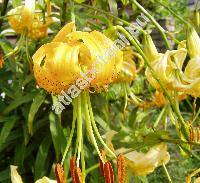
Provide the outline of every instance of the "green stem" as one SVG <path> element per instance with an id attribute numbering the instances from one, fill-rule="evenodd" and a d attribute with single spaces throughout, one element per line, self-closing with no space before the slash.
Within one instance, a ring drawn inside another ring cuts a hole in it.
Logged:
<path id="1" fill-rule="evenodd" d="M 76 17 L 75 16 L 75 10 L 74 1 L 70 1 L 71 7 L 71 21 L 75 22 Z"/>
<path id="2" fill-rule="evenodd" d="M 13 49 L 14 50 L 8 53 L 4 56 L 4 60 L 5 60 L 12 56 L 13 55 L 17 54 L 20 50 L 24 42 L 25 38 L 25 32 L 24 32 L 20 35 L 19 42 L 18 40 L 16 47 Z"/>
<path id="3" fill-rule="evenodd" d="M 200 109 L 199 107 L 198 111 L 194 117 L 191 123 L 194 123 L 198 117 L 200 113 Z"/>
<path id="4" fill-rule="evenodd" d="M 168 179 L 169 183 L 172 183 L 172 181 L 168 171 L 164 163 L 163 162 L 163 167 L 166 175 Z"/>
<path id="5" fill-rule="evenodd" d="M 77 97 L 78 102 L 77 109 L 77 135 L 78 149 L 77 164 L 78 168 L 79 166 L 79 162 L 81 153 L 82 145 L 82 118 L 81 103 L 82 103 L 81 99 L 81 95 Z"/>
<path id="6" fill-rule="evenodd" d="M 83 104 L 85 115 L 85 119 L 87 132 L 90 138 L 90 139 L 95 147 L 99 156 L 102 161 L 103 163 L 104 161 L 104 160 L 98 147 L 94 134 L 92 127 L 92 123 L 90 117 L 90 115 L 88 107 L 87 95 L 86 92 L 83 92 Z"/>
<path id="7" fill-rule="evenodd" d="M 114 154 L 112 150 L 110 150 L 110 149 L 106 144 L 102 138 L 100 134 L 96 125 L 93 113 L 91 104 L 89 95 L 88 93 L 86 94 L 89 110 L 91 120 L 94 130 L 94 131 L 96 134 L 99 140 L 107 151 L 114 157 L 116 158 L 115 152 Z"/>
<path id="8" fill-rule="evenodd" d="M 175 13 L 176 12 L 171 9 L 166 5 L 159 0 L 160 1 L 156 0 L 154 0 L 166 9 L 178 19 L 186 25 L 189 25 L 189 23 L 182 18 L 182 17 Z"/>
<path id="9" fill-rule="evenodd" d="M 86 174 L 85 169 L 85 163 L 84 152 L 84 148 L 83 137 L 82 140 L 82 144 L 81 148 L 82 146 L 81 153 L 81 163 L 82 173 L 83 179 L 83 183 L 85 183 L 85 178 Z"/>
<path id="10" fill-rule="evenodd" d="M 127 107 L 128 101 L 128 96 L 127 92 L 128 94 L 126 87 L 126 83 L 122 83 L 123 90 L 124 94 L 124 101 L 125 99 L 124 103 L 124 107 L 123 111 L 125 111 Z"/>
<path id="11" fill-rule="evenodd" d="M 168 105 L 164 106 L 157 119 L 153 126 L 155 128 L 156 128 L 163 116 L 164 115 L 167 108 L 167 106 Z"/>
<path id="12" fill-rule="evenodd" d="M 95 11 L 97 11 L 103 14 L 113 18 L 114 19 L 118 21 L 123 23 L 124 25 L 132 27 L 136 29 L 140 32 L 144 34 L 146 34 L 146 30 L 145 32 L 143 29 L 136 26 L 135 26 L 127 21 L 124 20 L 116 16 L 111 13 L 108 12 L 101 9 L 99 9 L 95 7 L 81 3 L 82 4 L 79 4 L 75 2 L 77 5 L 91 9 Z"/>
<path id="13" fill-rule="evenodd" d="M 168 41 L 167 37 L 165 33 L 165 31 L 159 24 L 150 14 L 151 13 L 149 13 L 135 0 L 131 0 L 131 2 L 137 6 L 151 21 L 156 27 L 159 31 L 163 39 L 165 44 L 168 49 L 172 49 L 170 47 L 170 45 Z"/>
<path id="14" fill-rule="evenodd" d="M 152 67 L 149 61 L 144 53 L 137 43 L 132 37 L 123 27 L 119 26 L 115 26 L 115 28 L 124 33 L 124 35 L 128 38 L 131 43 L 136 49 L 138 52 L 143 58 L 147 66 L 148 66 L 153 77 L 159 84 L 161 88 L 166 96 L 172 107 L 178 118 L 183 126 L 185 127 L 185 122 L 183 118 L 179 112 L 179 111 L 176 107 L 176 106 L 171 98 L 169 94 L 160 80 L 157 76 L 156 73 Z"/>
<path id="15" fill-rule="evenodd" d="M 28 44 L 28 38 L 26 34 L 25 36 L 25 45 L 26 53 L 27 61 L 30 63 L 31 58 L 29 53 Z"/>
<path id="16" fill-rule="evenodd" d="M 61 163 L 62 167 L 63 166 L 64 161 L 66 157 L 68 151 L 72 142 L 72 139 L 73 137 L 76 124 L 76 109 L 77 107 L 76 100 L 74 100 L 74 105 L 73 116 L 72 127 L 68 141 L 65 149 Z"/>

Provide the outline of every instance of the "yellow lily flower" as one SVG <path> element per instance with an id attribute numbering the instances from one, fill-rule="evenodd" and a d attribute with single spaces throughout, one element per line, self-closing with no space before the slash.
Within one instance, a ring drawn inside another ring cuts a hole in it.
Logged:
<path id="1" fill-rule="evenodd" d="M 179 47 L 178 50 L 168 51 L 167 50 L 165 54 L 159 53 L 157 51 L 150 36 L 145 36 L 144 43 L 144 51 L 150 61 L 150 63 L 156 74 L 165 87 L 170 90 L 174 89 L 179 81 L 178 80 L 176 74 L 175 76 L 175 72 L 178 68 L 181 71 L 183 63 L 185 59 L 187 54 L 187 50 L 183 47 Z M 158 90 L 160 89 L 160 85 L 159 84 L 153 77 L 151 73 L 149 68 L 147 68 L 145 73 L 147 78 L 147 79 L 152 86 Z"/>
<path id="2" fill-rule="evenodd" d="M 135 151 L 129 153 L 124 155 L 125 159 L 126 157 L 128 167 L 131 169 L 134 174 L 139 176 L 144 175 L 146 175 L 153 172 L 157 167 L 163 165 L 161 164 L 166 164 L 169 162 L 170 158 L 170 156 L 168 152 L 167 151 L 167 146 L 165 143 L 161 143 L 161 144 L 154 146 L 146 153 L 143 153 Z"/>
<path id="3" fill-rule="evenodd" d="M 120 74 L 117 76 L 119 77 L 117 77 L 115 82 L 129 82 L 133 81 L 136 76 L 136 66 L 134 60 L 133 61 L 134 57 L 135 57 L 134 52 L 130 47 L 128 47 L 124 50 L 123 51 L 123 61 Z"/>
<path id="4" fill-rule="evenodd" d="M 184 82 L 180 84 L 179 85 L 179 89 L 187 94 L 191 95 L 195 97 L 200 97 L 200 56 L 200 39 L 197 33 L 194 28 L 188 28 L 187 36 L 188 34 L 187 40 L 187 44 L 189 52 L 189 54 L 191 58 L 185 68 L 184 75 Z"/>
<path id="5" fill-rule="evenodd" d="M 116 54 L 112 57 L 108 57 L 104 56 L 106 51 L 113 45 L 113 42 L 101 33 L 97 31 L 87 32 L 75 31 L 75 26 L 73 21 L 62 28 L 60 32 L 56 35 L 52 42 L 44 45 L 37 50 L 33 57 L 34 69 L 34 74 L 39 86 L 50 92 L 58 94 L 63 90 L 67 90 L 72 84 L 75 84 L 76 80 L 83 77 L 81 72 L 87 75 L 92 76 L 92 80 L 88 84 L 87 88 L 92 87 L 97 91 L 103 88 L 113 81 L 117 76 L 120 71 L 123 58 L 122 52 L 118 50 L 114 53 Z"/>
<path id="6" fill-rule="evenodd" d="M 52 18 L 48 16 L 50 16 L 50 3 L 51 2 L 47 1 L 47 13 L 46 22 L 44 23 L 42 19 L 42 13 L 35 13 L 35 0 L 25 0 L 25 5 L 23 6 L 19 6 L 9 11 L 8 14 L 9 15 L 8 19 L 10 26 L 14 29 L 17 34 L 21 34 L 25 31 L 27 34 L 27 36 L 33 39 L 39 39 L 46 36 L 47 34 L 47 30 L 48 26 L 52 23 Z"/>
<path id="7" fill-rule="evenodd" d="M 168 163 L 170 159 L 170 155 L 167 150 L 167 146 L 165 143 L 161 143 L 159 144 L 154 146 L 150 148 L 148 152 L 144 153 L 136 151 L 133 151 L 122 155 L 125 157 L 128 168 L 137 176 L 146 175 L 153 172 L 155 169 L 156 168 L 164 164 L 166 164 Z M 109 147 L 114 150 L 114 148 L 112 144 L 112 140 L 113 136 L 117 134 L 117 132 L 112 130 L 108 132 L 103 136 L 106 138 L 106 142 Z M 120 154 L 127 151 L 129 149 L 122 148 L 117 150 L 116 149 L 117 154 Z"/>
<path id="8" fill-rule="evenodd" d="M 18 172 L 17 173 L 17 168 L 19 167 L 11 165 L 10 167 L 11 173 L 11 182 L 14 183 L 23 183 L 22 179 Z M 35 182 L 36 183 L 54 183 L 58 182 L 56 180 L 52 180 L 47 177 L 44 177 L 40 179 Z"/>

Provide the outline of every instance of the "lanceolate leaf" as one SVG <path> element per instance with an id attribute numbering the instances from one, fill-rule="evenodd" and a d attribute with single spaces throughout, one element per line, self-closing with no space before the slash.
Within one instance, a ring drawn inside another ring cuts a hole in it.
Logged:
<path id="1" fill-rule="evenodd" d="M 34 175 L 34 179 L 36 180 L 40 178 L 45 175 L 46 172 L 48 168 L 47 165 L 46 160 L 48 155 L 50 144 L 51 144 L 50 137 L 48 134 L 43 140 L 40 145 L 39 148 L 39 150 L 36 157 Z"/>
<path id="2" fill-rule="evenodd" d="M 26 95 L 18 98 L 16 99 L 12 102 L 11 103 L 9 106 L 4 109 L 3 114 L 7 114 L 18 107 L 24 103 L 30 102 L 33 98 L 35 94 L 34 93 L 30 93 Z"/>
<path id="3" fill-rule="evenodd" d="M 37 112 L 40 106 L 41 106 L 45 99 L 46 95 L 42 93 L 38 93 L 34 99 L 32 104 L 30 110 L 28 117 L 28 129 L 30 134 L 33 134 L 33 123 L 35 115 Z"/>
<path id="4" fill-rule="evenodd" d="M 62 128 L 60 123 L 56 118 L 55 114 L 54 114 L 51 112 L 49 116 L 50 124 L 50 129 L 53 142 L 56 154 L 56 158 L 58 161 L 63 148 L 61 147 L 65 145 L 66 139 L 63 133 Z"/>
<path id="5" fill-rule="evenodd" d="M 10 133 L 10 132 L 14 126 L 16 121 L 19 119 L 15 116 L 12 117 L 11 116 L 7 122 L 6 120 L 1 131 L 0 136 L 0 149 L 2 145 L 4 145 L 5 142 Z"/>

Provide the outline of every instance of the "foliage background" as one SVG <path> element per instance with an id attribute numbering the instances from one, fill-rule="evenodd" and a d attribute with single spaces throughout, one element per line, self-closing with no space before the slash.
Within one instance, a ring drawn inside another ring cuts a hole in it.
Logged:
<path id="1" fill-rule="evenodd" d="M 53 166 L 55 163 L 60 161 L 70 132 L 72 117 L 72 106 L 70 106 L 59 116 L 55 115 L 51 110 L 52 102 L 52 96 L 41 89 L 37 88 L 32 72 L 30 68 L 31 64 L 29 60 L 39 46 L 50 41 L 65 22 L 70 22 L 71 16 L 75 16 L 77 25 L 80 31 L 86 25 L 92 29 L 96 29 L 101 31 L 118 22 L 104 14 L 82 6 L 72 1 L 68 1 L 52 0 L 54 7 L 52 16 L 56 17 L 59 21 L 50 26 L 52 33 L 47 37 L 39 41 L 35 41 L 28 39 L 23 41 L 20 51 L 6 60 L 3 69 L 0 69 L 0 153 L 0 182 L 5 183 L 10 182 L 10 164 L 15 165 L 19 167 L 19 171 L 23 178 L 24 182 L 32 182 L 45 175 L 54 179 Z M 133 105 L 129 105 L 125 119 L 124 120 L 123 108 L 124 102 L 120 86 L 116 85 L 111 87 L 108 93 L 96 94 L 92 95 L 93 106 L 95 114 L 95 118 L 102 134 L 112 129 L 118 131 L 121 139 L 119 144 L 129 147 L 134 146 L 134 142 L 138 140 L 139 143 L 144 143 L 141 137 L 153 131 L 151 127 L 160 113 L 161 109 L 155 107 L 148 109 L 140 109 Z M 200 165 L 199 159 L 192 157 L 182 158 L 176 145 L 170 144 L 169 149 L 171 156 L 171 160 L 167 167 L 174 183 L 185 182 L 185 177 Z M 89 1 L 83 3 L 93 6 L 111 13 L 132 23 L 139 13 L 138 9 L 130 4 L 128 0 L 99 0 Z M 0 19 L 0 46 L 3 54 L 7 54 L 15 48 L 17 42 L 15 39 L 19 40 L 19 36 L 4 31 L 9 28 L 7 19 Z M 142 96 L 149 100 L 151 99 L 153 90 L 147 83 L 143 74 L 138 76 L 132 84 L 132 89 L 137 96 Z M 168 182 L 166 176 L 162 167 L 156 169 L 153 173 L 145 177 L 133 177 L 129 174 L 131 182 Z M 158 4 L 152 0 L 144 1 L 138 1 L 147 9 L 151 12 L 154 17 L 164 19 L 171 16 L 167 11 Z M 177 0 L 175 1 L 165 1 L 174 11 L 178 13 L 185 19 L 188 15 L 187 0 Z M 90 143 L 85 134 L 85 139 L 86 163 L 86 167 L 91 167 L 97 163 L 97 155 Z M 7 7 L 2 6 L 6 4 L 1 3 L 1 16 L 5 15 L 8 10 L 21 4 L 22 0 L 14 0 L 8 2 Z M 101 182 L 100 170 L 96 169 L 86 177 L 88 182 Z M 192 114 L 192 109 L 186 100 L 180 105 L 185 117 L 189 119 Z M 175 19 L 176 25 L 176 30 L 180 31 L 177 38 L 184 38 L 182 31 L 183 25 Z M 173 126 L 169 124 L 168 129 L 171 136 L 176 137 Z M 67 176 L 69 171 L 69 154 L 65 164 L 65 171 Z M 161 120 L 157 130 L 164 130 L 164 121 Z M 42 9 L 44 1 L 39 1 Z M 200 120 L 199 118 L 195 121 L 198 124 Z M 188 98 L 189 104 L 193 100 Z M 195 153 L 199 155 L 199 149 Z M 128 137 L 129 141 L 125 141 Z"/>

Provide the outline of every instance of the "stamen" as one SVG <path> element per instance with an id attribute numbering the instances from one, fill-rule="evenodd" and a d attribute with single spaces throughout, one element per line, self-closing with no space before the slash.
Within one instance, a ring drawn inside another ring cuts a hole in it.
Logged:
<path id="1" fill-rule="evenodd" d="M 104 166 L 105 177 L 106 183 L 114 183 L 114 173 L 111 163 L 108 161 L 107 161 Z"/>
<path id="2" fill-rule="evenodd" d="M 66 180 L 63 168 L 60 164 L 56 164 L 55 171 L 57 183 L 66 183 Z"/>
<path id="3" fill-rule="evenodd" d="M 120 155 L 117 157 L 117 163 L 118 177 L 118 183 L 125 183 L 126 181 L 126 162 L 124 156 Z"/>

